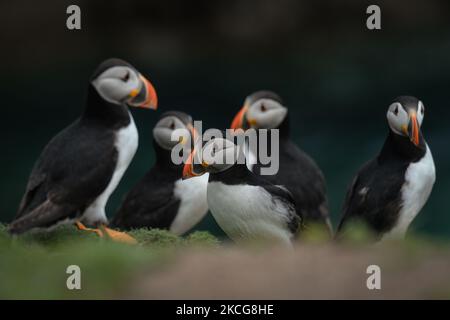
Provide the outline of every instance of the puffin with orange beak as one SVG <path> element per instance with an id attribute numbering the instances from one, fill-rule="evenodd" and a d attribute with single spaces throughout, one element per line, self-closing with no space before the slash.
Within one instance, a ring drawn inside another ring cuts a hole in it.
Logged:
<path id="1" fill-rule="evenodd" d="M 118 241 L 134 243 L 134 239 L 127 234 L 118 232 L 106 227 L 108 223 L 105 212 L 105 207 L 110 196 L 117 186 L 133 158 L 138 146 L 138 132 L 128 107 L 146 108 L 155 110 L 157 106 L 157 96 L 153 85 L 129 63 L 119 59 L 109 59 L 100 64 L 89 80 L 86 107 L 81 117 L 56 135 L 46 146 L 34 166 L 29 178 L 25 193 L 20 204 L 17 215 L 9 226 L 9 233 L 20 234 L 30 230 L 51 228 L 64 223 L 75 223 L 79 229 L 94 232 L 103 237 L 108 237 Z M 85 224 L 99 228 L 93 229 L 85 226 Z"/>
<path id="2" fill-rule="evenodd" d="M 182 235 L 194 227 L 204 217 L 208 210 L 206 195 L 208 175 L 198 177 L 188 180 L 182 180 L 183 162 L 173 161 L 172 156 L 176 147 L 180 147 L 181 152 L 176 152 L 177 156 L 186 151 L 185 159 L 189 155 L 197 137 L 197 133 L 193 125 L 192 117 L 185 113 L 177 111 L 170 111 L 163 114 L 153 130 L 153 144 L 156 160 L 153 166 L 127 195 L 111 223 L 112 227 L 127 230 L 137 228 L 155 228 L 168 230 L 177 235 Z M 179 134 L 175 136 L 177 129 Z"/>
<path id="3" fill-rule="evenodd" d="M 313 159 L 296 145 L 290 138 L 289 113 L 281 98 L 276 93 L 269 91 L 257 91 L 246 98 L 243 106 L 232 121 L 231 129 L 268 129 L 270 134 L 273 129 L 279 129 L 279 171 L 274 175 L 265 175 L 264 178 L 274 184 L 285 186 L 291 193 L 295 202 L 296 211 L 301 214 L 306 228 L 311 224 L 322 225 L 331 236 L 332 228 L 329 216 L 325 179 L 320 169 Z M 257 175 L 261 174 L 262 165 L 256 155 L 258 151 L 252 150 L 245 150 L 248 168 Z M 257 135 L 259 140 L 259 131 Z"/>
<path id="4" fill-rule="evenodd" d="M 291 193 L 283 186 L 275 185 L 248 170 L 246 164 L 239 161 L 242 148 L 227 138 L 217 136 L 202 144 L 197 143 L 184 167 L 183 174 L 184 179 L 197 179 L 206 173 L 210 173 L 207 188 L 207 200 L 208 206 L 217 223 L 230 238 L 237 243 L 250 242 L 261 242 L 291 247 L 300 231 L 301 217 L 296 213 Z"/>
<path id="5" fill-rule="evenodd" d="M 435 166 L 431 152 L 421 132 L 421 127 L 425 112 L 425 108 L 422 102 L 413 96 L 399 96 L 390 106 L 387 112 L 387 118 L 389 126 L 389 132 L 382 149 L 377 157 L 362 167 L 356 176 L 347 194 L 343 209 L 343 215 L 337 231 L 342 235 L 351 221 L 359 220 L 363 222 L 372 230 L 379 240 L 387 238 L 403 238 L 410 224 L 420 211 L 427 201 L 432 190 L 435 180 Z"/>

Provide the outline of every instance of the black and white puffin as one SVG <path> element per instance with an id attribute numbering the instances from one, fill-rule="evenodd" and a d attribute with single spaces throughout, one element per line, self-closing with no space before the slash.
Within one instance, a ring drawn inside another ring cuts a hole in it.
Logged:
<path id="1" fill-rule="evenodd" d="M 435 167 L 431 152 L 421 132 L 421 127 L 425 112 L 424 104 L 415 97 L 407 96 L 399 96 L 389 107 L 387 114 L 389 132 L 382 149 L 376 158 L 370 161 L 361 168 L 354 179 L 346 197 L 343 209 L 343 215 L 338 228 L 338 232 L 342 233 L 349 221 L 354 220 L 362 220 L 377 235 L 378 239 L 393 238 L 403 238 L 410 224 L 425 204 L 432 190 L 435 180 Z"/>
<path id="2" fill-rule="evenodd" d="M 264 178 L 275 184 L 284 185 L 292 194 L 295 202 L 296 210 L 303 217 L 306 228 L 309 223 L 324 224 L 331 236 L 332 228 L 330 220 L 326 192 L 326 184 L 324 176 L 314 160 L 297 146 L 290 138 L 290 132 L 288 108 L 284 105 L 282 100 L 276 93 L 269 91 L 258 91 L 247 97 L 242 108 L 235 117 L 231 125 L 231 129 L 268 129 L 270 134 L 270 129 L 279 129 L 279 171 L 274 175 L 265 175 Z M 261 175 L 261 169 L 265 166 L 260 163 L 255 150 L 249 150 L 247 153 L 249 169 L 257 175 Z"/>
<path id="3" fill-rule="evenodd" d="M 188 145 L 186 158 L 191 151 L 192 146 L 197 134 L 194 128 L 191 116 L 179 111 L 170 111 L 163 114 L 153 130 L 153 142 L 156 158 L 156 162 L 150 170 L 127 195 L 122 205 L 112 221 L 112 226 L 121 229 L 129 229 L 146 227 L 151 228 L 166 229 L 178 235 L 184 234 L 197 224 L 204 217 L 208 210 L 206 195 L 208 175 L 202 176 L 187 180 L 182 180 L 183 162 L 173 161 L 172 152 L 178 144 Z M 180 130 L 179 140 L 173 139 L 175 130 Z"/>
<path id="4" fill-rule="evenodd" d="M 105 206 L 110 196 L 117 186 L 135 154 L 138 144 L 138 132 L 128 107 L 157 108 L 157 96 L 153 85 L 127 62 L 117 59 L 108 59 L 99 65 L 89 81 L 86 106 L 80 118 L 53 137 L 44 149 L 34 166 L 16 216 L 9 226 L 9 233 L 20 234 L 33 229 L 47 229 L 63 223 L 75 222 L 78 228 L 96 232 L 102 236 L 104 231 L 113 239 L 120 241 L 134 241 L 129 235 L 106 228 L 107 220 L 105 212 Z M 102 229 L 89 229 L 83 225 L 102 226 Z"/>
<path id="5" fill-rule="evenodd" d="M 249 241 L 262 241 L 291 246 L 295 236 L 300 228 L 301 220 L 295 210 L 293 199 L 289 191 L 283 187 L 274 185 L 260 176 L 253 174 L 247 167 L 245 163 L 240 164 L 237 160 L 239 156 L 239 147 L 232 141 L 225 138 L 213 138 L 202 146 L 195 147 L 190 159 L 185 165 L 182 176 L 186 179 L 209 172 L 209 178 L 207 190 L 207 200 L 210 211 L 218 224 L 231 239 L 238 243 Z M 197 151 L 201 148 L 201 152 Z"/>

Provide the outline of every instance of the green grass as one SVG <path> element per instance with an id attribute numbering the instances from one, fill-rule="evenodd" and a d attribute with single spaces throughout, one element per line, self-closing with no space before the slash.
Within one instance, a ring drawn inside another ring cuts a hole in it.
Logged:
<path id="1" fill-rule="evenodd" d="M 43 232 L 15 237 L 11 237 L 7 234 L 5 226 L 0 224 L 0 298 L 17 299 L 76 299 L 80 298 L 101 299 L 114 298 L 140 273 L 169 263 L 174 256 L 176 251 L 187 246 L 215 246 L 219 244 L 218 240 L 206 232 L 195 232 L 185 238 L 178 237 L 166 231 L 142 229 L 130 232 L 138 241 L 138 245 L 131 245 L 116 243 L 98 237 L 93 233 L 77 231 L 73 226 L 64 226 L 50 232 Z M 81 290 L 68 290 L 66 284 L 67 277 L 66 270 L 69 265 L 78 265 L 81 269 Z"/>
<path id="2" fill-rule="evenodd" d="M 130 245 L 112 242 L 111 240 L 100 238 L 94 233 L 78 231 L 74 226 L 62 226 L 51 232 L 31 233 L 12 238 L 6 231 L 6 227 L 0 223 L 0 299 L 103 299 L 123 297 L 130 284 L 138 282 L 142 274 L 151 274 L 153 270 L 163 270 L 174 262 L 178 253 L 192 247 L 219 248 L 220 244 L 219 240 L 207 232 L 195 232 L 183 237 L 176 236 L 167 231 L 154 229 L 139 229 L 128 232 L 138 241 L 138 245 Z M 404 241 L 396 241 L 382 248 L 386 257 L 392 264 L 391 268 L 408 268 L 432 254 L 448 256 L 449 248 L 448 243 L 411 235 Z M 355 253 L 370 247 L 374 237 L 363 225 L 355 224 L 350 226 L 338 243 L 343 246 L 350 246 Z M 323 229 L 311 226 L 299 240 L 298 245 L 313 244 L 325 244 L 331 239 Z M 81 269 L 81 290 L 68 290 L 66 284 L 69 275 L 65 271 L 69 265 L 78 265 Z"/>

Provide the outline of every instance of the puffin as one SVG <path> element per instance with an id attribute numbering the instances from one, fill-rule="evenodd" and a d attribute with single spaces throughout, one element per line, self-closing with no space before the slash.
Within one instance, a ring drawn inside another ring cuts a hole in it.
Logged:
<path id="1" fill-rule="evenodd" d="M 163 114 L 153 130 L 153 146 L 156 156 L 156 160 L 153 166 L 128 194 L 111 222 L 112 227 L 125 230 L 137 228 L 152 228 L 165 229 L 177 235 L 182 235 L 194 227 L 205 215 L 209 211 L 206 198 L 208 178 L 207 174 L 188 180 L 182 180 L 183 162 L 173 161 L 172 155 L 176 147 L 180 144 L 187 147 L 179 152 L 183 153 L 186 149 L 185 158 L 189 155 L 198 133 L 193 126 L 192 116 L 179 111 L 170 111 Z M 177 129 L 180 133 L 178 141 L 173 136 Z"/>
<path id="2" fill-rule="evenodd" d="M 387 112 L 387 119 L 389 130 L 383 146 L 380 152 L 375 158 L 364 165 L 355 176 L 347 193 L 343 207 L 342 217 L 338 227 L 338 236 L 342 237 L 350 221 L 361 221 L 366 224 L 376 237 L 376 240 L 393 239 L 400 239 L 404 237 L 410 224 L 428 200 L 436 178 L 434 161 L 430 149 L 423 136 L 421 128 L 425 113 L 425 108 L 423 102 L 412 96 L 399 96 L 390 105 Z"/>
<path id="3" fill-rule="evenodd" d="M 300 216 L 296 213 L 295 204 L 291 193 L 283 186 L 275 185 L 249 170 L 245 162 L 238 161 L 243 151 L 243 146 L 237 146 L 234 141 L 223 137 L 213 137 L 202 145 L 197 143 L 183 169 L 183 178 L 187 179 L 209 173 L 207 188 L 207 201 L 209 209 L 218 224 L 228 236 L 232 240 L 237 243 L 251 242 L 255 241 L 291 247 L 301 226 Z"/>
<path id="4" fill-rule="evenodd" d="M 270 143 L 271 129 L 279 129 L 279 171 L 273 175 L 264 175 L 265 179 L 275 184 L 282 185 L 288 189 L 294 198 L 296 212 L 300 214 L 306 228 L 311 224 L 324 226 L 331 237 L 332 233 L 332 226 L 330 222 L 325 179 L 323 173 L 313 159 L 296 145 L 291 139 L 288 109 L 279 95 L 271 91 L 264 90 L 255 92 L 246 98 L 243 106 L 233 119 L 231 129 L 241 129 L 246 130 L 250 128 L 258 130 L 256 133 L 259 141 L 259 129 L 268 129 L 268 150 L 271 150 Z M 257 175 L 261 175 L 264 165 L 260 163 L 256 150 L 252 150 L 247 146 L 245 150 L 249 169 Z"/>
<path id="5" fill-rule="evenodd" d="M 81 116 L 51 139 L 38 158 L 32 170 L 15 218 L 8 227 L 9 232 L 14 235 L 37 229 L 49 230 L 60 224 L 75 223 L 79 229 L 94 232 L 101 236 L 105 236 L 117 241 L 134 242 L 132 237 L 124 233 L 118 232 L 107 227 L 108 222 L 105 212 L 105 207 L 110 196 L 117 186 L 133 158 L 138 146 L 138 132 L 128 107 L 157 109 L 157 96 L 153 85 L 134 67 L 123 60 L 112 58 L 106 60 L 100 64 L 89 79 L 85 107 Z"/>

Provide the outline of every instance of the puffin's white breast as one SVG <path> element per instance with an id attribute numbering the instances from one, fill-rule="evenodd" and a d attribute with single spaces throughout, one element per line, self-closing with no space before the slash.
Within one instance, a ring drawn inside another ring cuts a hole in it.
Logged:
<path id="1" fill-rule="evenodd" d="M 401 190 L 402 206 L 400 211 L 398 220 L 396 226 L 384 237 L 403 237 L 407 230 L 410 224 L 423 207 L 428 199 L 433 187 L 435 180 L 435 167 L 432 155 L 428 145 L 424 157 L 417 162 L 410 164 L 406 171 L 404 184 Z"/>
<path id="2" fill-rule="evenodd" d="M 103 192 L 85 211 L 83 215 L 83 220 L 85 220 L 89 223 L 94 223 L 99 221 L 103 222 L 107 222 L 105 211 L 105 207 L 108 200 L 113 191 L 115 190 L 125 172 L 132 160 L 136 152 L 138 145 L 138 132 L 133 118 L 130 112 L 130 122 L 128 126 L 117 131 L 115 139 L 115 144 L 118 154 L 116 167 L 113 175 L 107 187 Z"/>
<path id="3" fill-rule="evenodd" d="M 253 172 L 253 167 L 257 162 L 257 150 L 252 150 L 252 148 L 250 146 L 249 142 L 246 142 L 244 145 L 244 152 L 246 159 L 246 165 L 248 169 L 249 170 Z"/>
<path id="4" fill-rule="evenodd" d="M 218 224 L 231 239 L 237 242 L 246 241 L 261 241 L 286 244 L 290 246 L 292 235 L 288 228 L 288 215 L 286 206 L 280 201 L 273 197 L 263 188 L 258 186 L 244 185 L 227 185 L 217 181 L 208 183 L 207 197 L 209 207 Z"/>
<path id="5" fill-rule="evenodd" d="M 175 182 L 175 186 L 174 193 L 177 198 L 180 199 L 180 205 L 176 216 L 170 227 L 170 231 L 178 235 L 181 235 L 188 231 L 198 223 L 204 217 L 208 210 L 207 197 L 207 189 L 209 174 L 204 174 L 204 175 L 186 180 L 179 180 Z"/>

